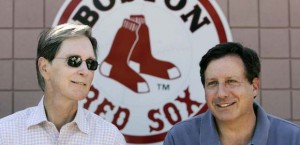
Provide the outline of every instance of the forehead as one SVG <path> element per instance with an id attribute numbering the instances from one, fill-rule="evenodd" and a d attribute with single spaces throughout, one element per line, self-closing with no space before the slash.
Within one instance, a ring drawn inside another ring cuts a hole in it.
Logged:
<path id="1" fill-rule="evenodd" d="M 80 37 L 75 37 L 69 38 L 63 41 L 60 47 L 60 49 L 57 54 L 58 55 L 63 55 L 61 56 L 70 55 L 77 55 L 84 56 L 95 57 L 94 54 L 93 47 L 90 41 L 87 37 L 83 36 L 78 36 Z"/>
<path id="2" fill-rule="evenodd" d="M 218 59 L 212 60 L 208 65 L 206 70 L 205 71 L 205 78 L 208 79 L 222 77 L 245 77 L 245 68 L 242 60 L 239 56 L 233 55 L 227 55 L 229 56 L 225 56 Z"/>

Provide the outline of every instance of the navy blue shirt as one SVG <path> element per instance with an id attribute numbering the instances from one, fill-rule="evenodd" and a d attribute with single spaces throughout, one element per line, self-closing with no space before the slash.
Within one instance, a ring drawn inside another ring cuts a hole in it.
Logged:
<path id="1" fill-rule="evenodd" d="M 181 122 L 175 125 L 168 133 L 164 141 L 163 145 L 220 145 L 220 140 L 216 128 L 213 115 L 208 109 L 205 113 L 192 118 Z M 260 106 L 254 103 L 254 108 L 256 116 L 256 124 L 254 133 L 250 143 L 250 145 L 300 145 L 300 127 L 297 125 L 266 113 Z"/>

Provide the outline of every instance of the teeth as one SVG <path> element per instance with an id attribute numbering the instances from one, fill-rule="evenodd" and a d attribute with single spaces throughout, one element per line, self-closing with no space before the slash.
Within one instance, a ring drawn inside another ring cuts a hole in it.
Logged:
<path id="1" fill-rule="evenodd" d="M 231 104 L 222 104 L 219 106 L 224 107 L 226 107 L 230 105 Z"/>
<path id="2" fill-rule="evenodd" d="M 227 103 L 225 104 L 219 104 L 217 105 L 223 108 L 230 106 L 232 104 Z"/>
<path id="3" fill-rule="evenodd" d="M 82 85 L 84 86 L 85 84 L 81 82 L 76 82 L 72 81 L 77 84 Z"/>

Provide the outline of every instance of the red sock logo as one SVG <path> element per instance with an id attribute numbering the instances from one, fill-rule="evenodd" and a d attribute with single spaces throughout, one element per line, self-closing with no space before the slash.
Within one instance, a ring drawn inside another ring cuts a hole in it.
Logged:
<path id="1" fill-rule="evenodd" d="M 146 24 L 145 19 L 143 15 L 133 15 L 129 18 L 140 24 L 140 28 L 137 30 L 138 32 L 139 39 L 130 57 L 130 63 L 134 62 L 140 65 L 140 73 L 142 73 L 154 76 L 165 79 L 174 79 L 179 78 L 181 74 L 179 70 L 176 66 L 171 63 L 156 59 L 152 54 L 151 49 L 149 30 Z"/>
<path id="2" fill-rule="evenodd" d="M 179 69 L 173 64 L 169 62 L 163 61 L 155 58 L 152 54 L 151 50 L 151 46 L 148 27 L 145 22 L 145 19 L 143 15 L 133 15 L 128 19 L 124 19 L 123 24 L 116 34 L 109 53 L 100 66 L 100 73 L 104 76 L 108 77 L 120 83 L 131 90 L 137 93 L 146 93 L 150 91 L 148 84 L 144 78 L 137 73 L 141 73 L 161 78 L 170 80 L 178 78 L 181 76 Z"/>
<path id="3" fill-rule="evenodd" d="M 149 88 L 147 82 L 138 74 L 129 67 L 128 62 L 128 54 L 130 54 L 137 41 L 137 36 L 138 38 L 136 31 L 139 27 L 139 24 L 133 21 L 126 19 L 125 19 L 122 26 L 118 31 L 115 37 L 109 54 L 101 64 L 100 69 L 100 73 L 104 76 L 111 78 L 127 87 L 135 92 L 140 93 L 144 93 L 149 92 Z"/>

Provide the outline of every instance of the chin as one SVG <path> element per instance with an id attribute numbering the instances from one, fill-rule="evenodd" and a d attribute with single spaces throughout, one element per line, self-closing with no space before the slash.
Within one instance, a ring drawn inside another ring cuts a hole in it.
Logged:
<path id="1" fill-rule="evenodd" d="M 84 96 L 79 96 L 78 99 L 79 101 L 84 99 L 88 96 L 86 95 Z"/>
<path id="2" fill-rule="evenodd" d="M 234 120 L 234 118 L 232 117 L 225 116 L 227 117 L 223 116 L 220 116 L 216 117 L 218 120 L 223 121 L 230 121 Z"/>
<path id="3" fill-rule="evenodd" d="M 217 120 L 224 121 L 231 121 L 236 119 L 237 118 L 236 115 L 235 115 L 232 113 L 228 114 L 214 114 L 214 115 Z"/>
<path id="4" fill-rule="evenodd" d="M 74 99 L 78 100 L 78 101 L 82 100 L 86 98 L 88 94 L 88 92 L 76 92 L 78 93 L 74 92 L 72 95 Z"/>

